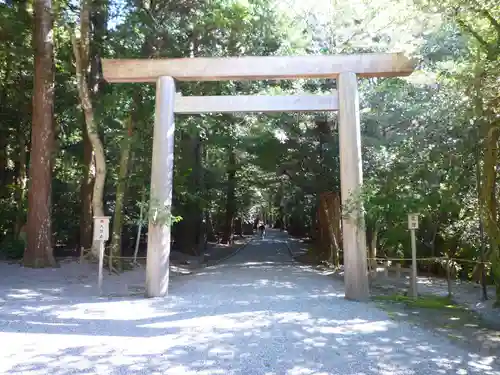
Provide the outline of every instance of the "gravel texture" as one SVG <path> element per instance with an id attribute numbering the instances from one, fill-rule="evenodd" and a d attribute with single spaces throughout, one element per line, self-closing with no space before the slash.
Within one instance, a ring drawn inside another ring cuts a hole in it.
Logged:
<path id="1" fill-rule="evenodd" d="M 487 286 L 489 299 L 486 301 L 482 301 L 481 285 L 472 282 L 457 280 L 452 280 L 452 285 L 453 301 L 480 315 L 481 319 L 497 330 L 500 330 L 500 308 L 494 307 L 495 299 L 495 285 Z M 408 274 L 403 274 L 399 279 L 392 273 L 388 279 L 384 275 L 383 268 L 378 268 L 376 277 L 370 280 L 372 290 L 384 291 L 384 294 L 391 294 L 408 291 L 410 282 Z M 446 279 L 440 278 L 433 276 L 418 276 L 417 281 L 419 293 L 429 295 L 444 296 L 448 296 L 448 287 Z M 297 259 L 307 253 L 309 245 L 297 238 L 289 238 L 289 245 L 290 253 Z M 343 280 L 343 269 L 335 271 L 328 269 L 322 265 L 310 265 L 315 268 L 329 274 L 333 277 L 337 277 Z"/>
<path id="2" fill-rule="evenodd" d="M 373 304 L 345 301 L 342 284 L 311 269 L 292 262 L 285 244 L 286 238 L 282 233 L 270 232 L 264 240 L 256 239 L 233 257 L 216 266 L 206 268 L 196 273 L 172 278 L 170 297 L 158 299 L 144 299 L 140 297 L 95 298 L 94 274 L 84 277 L 89 270 L 78 264 L 66 264 L 55 270 L 33 270 L 0 263 L 0 374 L 246 374 L 253 375 L 276 374 L 304 375 L 313 374 L 365 375 L 432 374 L 500 374 L 490 357 L 481 357 L 467 352 L 433 333 L 405 323 L 394 322 Z M 122 290 L 127 285 L 136 284 L 144 276 L 136 272 L 128 272 L 122 275 L 106 277 L 105 284 L 109 291 Z"/>

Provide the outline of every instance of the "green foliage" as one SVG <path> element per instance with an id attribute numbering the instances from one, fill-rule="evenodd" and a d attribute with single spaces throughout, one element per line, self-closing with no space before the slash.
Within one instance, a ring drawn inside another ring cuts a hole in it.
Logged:
<path id="1" fill-rule="evenodd" d="M 21 238 L 17 239 L 12 236 L 4 237 L 0 245 L 0 254 L 7 259 L 20 259 L 23 257 L 25 246 L 25 242 Z"/>
<path id="2" fill-rule="evenodd" d="M 171 206 L 166 206 L 162 204 L 158 201 L 151 201 L 149 208 L 149 214 L 148 218 L 150 222 L 154 225 L 158 225 L 163 226 L 167 225 L 171 226 L 181 221 L 183 217 L 179 216 L 175 216 L 171 214 Z"/>
<path id="3" fill-rule="evenodd" d="M 431 309 L 446 309 L 463 310 L 463 307 L 456 304 L 448 297 L 437 296 L 431 295 L 421 295 L 416 299 L 400 294 L 395 294 L 393 295 L 384 295 L 373 297 L 374 300 L 381 301 L 393 302 L 398 303 L 403 303 L 409 307 L 413 307 Z"/>

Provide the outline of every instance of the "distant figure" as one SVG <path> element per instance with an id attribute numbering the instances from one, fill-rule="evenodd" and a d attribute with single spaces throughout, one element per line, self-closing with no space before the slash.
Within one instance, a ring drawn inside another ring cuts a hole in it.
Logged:
<path id="1" fill-rule="evenodd" d="M 262 221 L 261 223 L 260 221 L 258 229 L 259 231 L 260 237 L 263 239 L 265 235 L 265 225 Z"/>

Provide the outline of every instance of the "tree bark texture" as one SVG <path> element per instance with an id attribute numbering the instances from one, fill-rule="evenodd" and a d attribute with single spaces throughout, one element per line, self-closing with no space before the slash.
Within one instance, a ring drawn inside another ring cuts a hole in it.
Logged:
<path id="1" fill-rule="evenodd" d="M 92 145 L 87 134 L 87 128 L 85 123 L 83 123 L 83 164 L 84 170 L 80 190 L 81 211 L 80 214 L 80 228 L 79 243 L 80 247 L 83 247 L 88 250 L 92 245 L 92 195 L 95 178 L 95 172 L 94 155 Z"/>
<path id="2" fill-rule="evenodd" d="M 324 253 L 326 253 L 328 261 L 336 266 L 339 265 L 342 236 L 341 235 L 341 222 L 340 201 L 340 197 L 338 193 L 329 192 L 320 194 L 320 203 L 318 219 L 319 219 L 320 237 L 320 243 Z"/>
<path id="3" fill-rule="evenodd" d="M 52 35 L 53 31 L 52 0 L 34 0 L 34 30 L 33 35 L 35 62 L 33 109 L 31 141 L 31 153 L 30 157 L 31 163 L 29 171 L 30 176 L 28 198 L 28 233 L 27 238 L 28 242 L 23 261 L 25 266 L 38 267 L 55 266 L 55 260 L 53 256 L 52 241 L 51 210 L 52 178 L 52 154 L 54 146 L 54 128 L 53 124 L 54 102 L 54 59 Z"/>
<path id="4" fill-rule="evenodd" d="M 179 162 L 181 173 L 185 173 L 184 171 L 190 171 L 186 176 L 186 186 L 190 196 L 187 201 L 182 202 L 181 213 L 183 220 L 176 224 L 174 228 L 176 242 L 179 246 L 181 251 L 187 254 L 199 255 L 201 248 L 201 242 L 204 242 L 204 235 L 202 226 L 203 218 L 203 212 L 198 197 L 203 193 L 202 164 L 202 148 L 201 139 L 199 134 L 190 134 L 184 131 L 181 138 L 182 157 Z"/>
<path id="5" fill-rule="evenodd" d="M 116 189 L 116 200 L 113 221 L 110 256 L 109 261 L 109 266 L 111 270 L 116 264 L 118 270 L 122 271 L 122 263 L 118 260 L 121 254 L 121 238 L 123 223 L 123 211 L 126 189 L 130 155 L 133 126 L 132 115 L 127 122 L 127 128 L 122 141 L 120 159 L 119 176 Z M 113 260 L 115 257 L 117 260 Z"/>
<path id="6" fill-rule="evenodd" d="M 94 216 L 104 216 L 104 192 L 106 173 L 106 169 L 104 149 L 103 145 L 99 137 L 97 124 L 95 123 L 93 106 L 91 98 L 87 76 L 87 71 L 89 67 L 90 31 L 90 12 L 92 4 L 90 0 L 82 0 L 80 11 L 80 38 L 78 41 L 75 35 L 72 35 L 72 41 L 78 90 L 80 102 L 84 114 L 87 132 L 88 137 L 94 151 L 95 169 L 95 178 L 92 197 L 92 207 Z M 92 246 L 92 253 L 97 256 L 98 250 L 96 246 Z"/>
<path id="7" fill-rule="evenodd" d="M 235 153 L 234 148 L 229 148 L 228 155 L 228 164 L 227 173 L 228 177 L 227 184 L 226 207 L 225 221 L 224 230 L 221 242 L 225 244 L 232 244 L 232 238 L 234 222 L 234 217 L 236 209 L 235 193 L 236 189 L 236 157 Z"/>
<path id="8" fill-rule="evenodd" d="M 0 186 L 4 186 L 6 184 L 7 176 L 8 155 L 7 152 L 8 139 L 7 132 L 1 132 L 0 135 Z M 0 100 L 4 99 L 0 97 Z"/>
<path id="9" fill-rule="evenodd" d="M 81 202 L 80 223 L 79 246 L 87 249 L 92 246 L 92 202 L 96 168 L 93 147 L 88 136 L 87 124 L 84 121 L 82 130 L 83 148 L 83 158 L 84 174 L 82 178 L 80 194 Z M 104 48 L 104 40 L 107 30 L 108 8 L 108 1 L 104 0 L 93 0 L 93 6 L 92 13 L 89 17 L 92 25 L 93 35 L 92 40 L 89 39 L 90 52 L 88 64 L 91 66 L 89 78 L 89 89 L 92 93 L 95 102 L 99 94 L 99 85 L 101 80 L 100 71 L 100 62 L 99 58 Z"/>
<path id="10" fill-rule="evenodd" d="M 19 144 L 18 155 L 16 163 L 16 182 L 15 199 L 17 203 L 17 208 L 16 221 L 14 227 L 14 233 L 17 239 L 18 238 L 21 228 L 25 223 L 26 220 L 25 215 L 25 205 L 27 181 L 27 163 L 26 136 L 24 127 L 20 126 L 18 130 L 18 135 L 17 139 Z"/>

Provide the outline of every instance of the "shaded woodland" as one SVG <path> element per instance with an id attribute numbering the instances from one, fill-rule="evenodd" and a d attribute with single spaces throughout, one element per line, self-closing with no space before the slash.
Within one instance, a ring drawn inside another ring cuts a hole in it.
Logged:
<path id="1" fill-rule="evenodd" d="M 301 2 L 273 0 L 124 0 L 82 0 L 78 4 L 64 0 L 3 0 L 0 9 L 0 257 L 21 259 L 27 267 L 55 266 L 55 257 L 78 254 L 80 248 L 92 248 L 92 215 L 112 215 L 112 234 L 107 248 L 117 258 L 134 254 L 139 226 L 143 226 L 138 248 L 144 253 L 146 240 L 154 106 L 154 84 L 108 84 L 102 80 L 100 58 L 139 58 L 356 53 L 403 51 L 418 61 L 417 69 L 410 77 L 360 80 L 363 149 L 364 189 L 358 198 L 364 202 L 369 257 L 408 257 L 411 252 L 406 220 L 408 212 L 420 212 L 421 224 L 417 234 L 418 257 L 454 257 L 457 277 L 496 283 L 500 298 L 500 231 L 498 209 L 498 145 L 500 134 L 500 4 L 491 0 L 419 0 L 405 2 L 388 0 L 354 3 L 347 0 L 325 1 L 323 6 L 306 7 Z M 291 235 L 311 238 L 311 254 L 334 267 L 342 263 L 339 152 L 336 114 L 277 114 L 177 116 L 173 205 L 173 248 L 186 254 L 200 255 L 208 242 L 231 243 L 233 236 L 241 235 L 244 225 L 260 218 L 278 227 L 285 227 Z M 337 86 L 335 80 L 285 81 L 180 82 L 179 90 L 185 95 L 285 94 L 302 93 L 326 94 Z M 429 264 L 427 271 L 441 274 L 440 264 Z"/>

